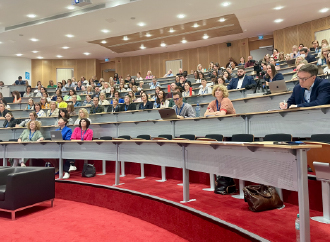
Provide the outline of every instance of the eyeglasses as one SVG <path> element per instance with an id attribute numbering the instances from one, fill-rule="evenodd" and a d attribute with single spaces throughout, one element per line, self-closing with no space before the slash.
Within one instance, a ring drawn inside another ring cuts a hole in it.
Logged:
<path id="1" fill-rule="evenodd" d="M 177 101 L 181 98 L 174 98 L 176 99 L 173 98 L 174 101 Z"/>
<path id="2" fill-rule="evenodd" d="M 301 78 L 298 76 L 297 75 L 298 80 L 304 82 L 311 78 L 312 77 L 314 76 L 311 76 L 307 78 Z"/>

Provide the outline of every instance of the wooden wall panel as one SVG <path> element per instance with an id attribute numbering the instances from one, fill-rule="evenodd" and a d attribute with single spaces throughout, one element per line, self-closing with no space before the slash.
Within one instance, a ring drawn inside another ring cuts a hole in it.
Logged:
<path id="1" fill-rule="evenodd" d="M 100 62 L 102 61 L 95 59 L 95 72 L 94 70 L 95 75 L 99 77 L 100 78 L 102 77 L 101 72 L 101 64 Z M 82 76 L 81 74 L 78 78 L 80 79 L 81 75 Z"/>
<path id="2" fill-rule="evenodd" d="M 131 74 L 132 76 L 136 76 L 136 73 L 140 71 L 141 71 L 141 56 L 134 56 L 132 57 L 131 58 L 131 67 L 132 65 Z"/>
<path id="3" fill-rule="evenodd" d="M 266 39 L 258 41 L 249 41 L 248 46 L 248 47 L 244 49 L 248 49 L 250 51 L 254 50 L 259 49 L 259 47 L 265 46 L 274 45 L 274 39 L 272 38 L 270 39 Z M 250 53 L 245 53 L 247 54 L 242 54 L 242 56 L 246 58 L 249 54 Z"/>
<path id="4" fill-rule="evenodd" d="M 168 52 L 164 53 L 160 53 L 160 68 L 159 72 L 161 73 L 165 73 L 166 71 L 166 61 L 169 60 L 169 56 Z"/>
<path id="5" fill-rule="evenodd" d="M 123 57 L 122 60 L 123 64 L 122 69 L 122 75 L 125 79 L 128 74 L 132 75 L 131 74 L 131 57 Z"/>
<path id="6" fill-rule="evenodd" d="M 202 47 L 198 48 L 198 64 L 201 64 L 203 68 L 204 69 L 208 69 L 209 63 L 209 56 L 208 47 L 206 46 L 207 47 Z"/>
<path id="7" fill-rule="evenodd" d="M 165 74 L 165 72 L 163 73 L 160 72 L 160 54 L 155 54 L 150 56 L 150 68 L 152 71 L 154 76 L 158 77 L 156 78 L 163 77 Z"/>
<path id="8" fill-rule="evenodd" d="M 298 37 L 298 41 L 299 45 L 301 43 L 305 45 L 306 46 L 312 46 L 311 38 L 312 39 L 314 39 L 314 35 L 312 32 L 312 26 L 311 22 L 308 22 L 297 26 Z M 290 49 L 286 51 L 288 52 L 292 50 Z"/>
<path id="9" fill-rule="evenodd" d="M 177 51 L 173 52 L 168 52 L 168 56 L 169 60 L 175 60 L 179 59 L 179 52 Z"/>
<path id="10" fill-rule="evenodd" d="M 215 44 L 217 45 L 212 45 L 208 46 L 209 59 L 209 63 L 212 62 L 219 62 L 219 48 L 218 50 L 219 45 Z"/>
<path id="11" fill-rule="evenodd" d="M 193 48 L 195 49 L 190 49 L 188 50 L 189 56 L 189 69 L 187 70 L 189 74 L 191 71 L 192 70 L 196 70 L 197 68 L 198 63 L 199 65 L 198 58 L 198 53 L 197 48 Z"/>
<path id="12" fill-rule="evenodd" d="M 117 57 L 116 59 L 115 57 L 115 66 L 116 74 L 117 72 L 119 76 L 122 76 L 123 75 L 122 66 L 122 59 L 121 57 Z"/>
<path id="13" fill-rule="evenodd" d="M 236 62 L 238 62 L 240 57 L 240 41 L 234 41 L 232 42 L 231 43 L 231 47 L 227 47 L 229 50 L 229 57 L 233 58 Z M 228 57 L 224 65 L 228 63 L 229 62 L 229 58 Z"/>
<path id="14" fill-rule="evenodd" d="M 298 42 L 299 44 L 298 35 L 297 26 L 291 26 L 293 27 L 286 28 L 284 31 L 284 38 L 285 44 L 284 49 L 281 50 L 279 49 L 280 52 L 283 51 L 286 53 L 287 53 L 291 52 L 292 48 L 293 45 L 297 45 Z"/>
<path id="15" fill-rule="evenodd" d="M 100 77 L 100 73 L 96 73 L 96 60 L 94 59 L 86 59 L 86 77 L 87 75 L 90 79 L 92 76 L 96 76 L 98 80 Z M 80 74 L 78 73 L 77 73 L 78 75 Z M 80 76 L 79 77 L 80 79 Z"/>
<path id="16" fill-rule="evenodd" d="M 225 66 L 228 61 L 228 60 L 230 56 L 229 49 L 226 44 L 227 43 L 222 43 L 220 44 L 219 45 L 219 60 L 220 66 Z"/>
<path id="17" fill-rule="evenodd" d="M 179 58 L 182 59 L 182 66 L 183 70 L 187 70 L 188 72 L 189 68 L 189 65 L 188 67 L 189 61 L 189 54 L 188 50 L 181 50 L 183 51 L 179 51 Z M 162 64 L 162 62 L 159 63 Z M 188 73 L 190 73 L 189 71 Z M 176 74 L 175 72 L 174 74 Z"/>
<path id="18" fill-rule="evenodd" d="M 56 75 L 55 78 L 52 78 L 51 73 L 52 73 L 51 68 L 52 70 L 52 61 L 50 60 L 43 60 L 42 62 L 43 68 L 42 75 L 42 79 L 41 81 L 43 86 L 47 86 L 49 82 L 49 80 L 54 80 L 56 79 Z"/>
<path id="19" fill-rule="evenodd" d="M 282 29 L 283 30 L 278 30 L 274 32 L 274 47 L 278 49 L 281 53 L 283 50 L 286 54 L 285 49 L 285 45 L 284 38 L 285 40 L 284 30 Z M 293 46 L 289 47 L 292 48 L 292 47 Z M 298 44 L 297 42 L 296 44 Z"/>
<path id="20" fill-rule="evenodd" d="M 42 80 L 42 60 L 31 60 L 31 83 L 32 87 L 35 87 L 37 82 Z"/>
<path id="21" fill-rule="evenodd" d="M 150 67 L 149 62 L 150 55 L 143 55 L 145 56 L 141 56 L 141 75 L 144 79 L 146 75 L 148 70 L 152 71 Z"/>
<path id="22" fill-rule="evenodd" d="M 317 31 L 329 28 L 328 24 L 327 26 L 327 22 L 326 18 L 320 18 L 322 19 L 318 19 L 311 22 L 312 26 L 312 29 L 315 31 Z"/>
<path id="23" fill-rule="evenodd" d="M 83 76 L 88 80 L 92 77 L 91 76 L 87 76 L 87 68 L 86 70 L 87 65 L 86 60 L 82 59 L 76 61 L 76 66 L 75 73 L 74 73 L 77 79 L 80 79 L 82 75 Z M 101 74 L 99 73 L 95 73 L 99 76 L 97 77 L 101 77 Z"/>

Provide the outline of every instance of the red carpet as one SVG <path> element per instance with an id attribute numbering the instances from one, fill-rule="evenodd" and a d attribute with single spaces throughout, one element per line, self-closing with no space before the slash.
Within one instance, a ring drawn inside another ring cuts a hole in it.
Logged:
<path id="1" fill-rule="evenodd" d="M 53 208 L 50 207 L 50 203 L 45 203 L 41 206 L 36 207 L 24 210 L 17 213 L 17 220 L 11 222 L 9 213 L 0 212 L 0 221 L 1 241 L 61 241 L 133 241 L 160 241 L 158 242 L 169 241 L 182 242 L 186 240 L 166 230 L 134 217 L 104 208 L 76 202 L 56 199 Z"/>

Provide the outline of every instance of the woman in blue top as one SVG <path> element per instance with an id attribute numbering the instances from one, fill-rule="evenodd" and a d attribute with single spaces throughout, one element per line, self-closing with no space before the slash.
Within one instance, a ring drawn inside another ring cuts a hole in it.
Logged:
<path id="1" fill-rule="evenodd" d="M 140 110 L 149 109 L 153 109 L 153 105 L 152 102 L 148 101 L 148 97 L 146 93 L 142 93 L 141 97 L 142 101 L 142 103 L 140 103 L 139 108 Z"/>
<path id="2" fill-rule="evenodd" d="M 274 65 L 272 64 L 268 64 L 267 67 L 267 72 L 265 76 L 264 77 L 265 81 L 268 82 L 283 80 L 284 80 L 284 78 L 282 74 L 277 72 Z"/>

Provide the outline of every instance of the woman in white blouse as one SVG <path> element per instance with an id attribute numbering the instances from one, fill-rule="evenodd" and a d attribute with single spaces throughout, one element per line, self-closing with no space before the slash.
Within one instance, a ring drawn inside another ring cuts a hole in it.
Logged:
<path id="1" fill-rule="evenodd" d="M 35 111 L 37 116 L 40 117 L 46 117 L 46 113 L 41 109 L 41 104 L 39 103 L 35 103 L 34 108 Z"/>
<path id="2" fill-rule="evenodd" d="M 205 79 L 203 78 L 201 82 L 201 86 L 199 90 L 198 95 L 201 95 L 212 94 L 212 90 L 211 88 L 206 86 L 207 83 Z"/>
<path id="3" fill-rule="evenodd" d="M 109 105 L 110 104 L 108 100 L 106 100 L 106 94 L 105 93 L 101 93 L 99 97 L 100 97 L 99 104 L 99 105 L 103 105 L 101 106 L 105 105 Z"/>
<path id="4" fill-rule="evenodd" d="M 184 88 L 184 92 L 182 94 L 183 97 L 187 97 L 191 96 L 190 93 L 190 89 L 191 85 L 189 81 L 187 81 L 186 83 L 185 81 Z M 192 95 L 195 95 L 194 91 L 192 91 Z"/>

